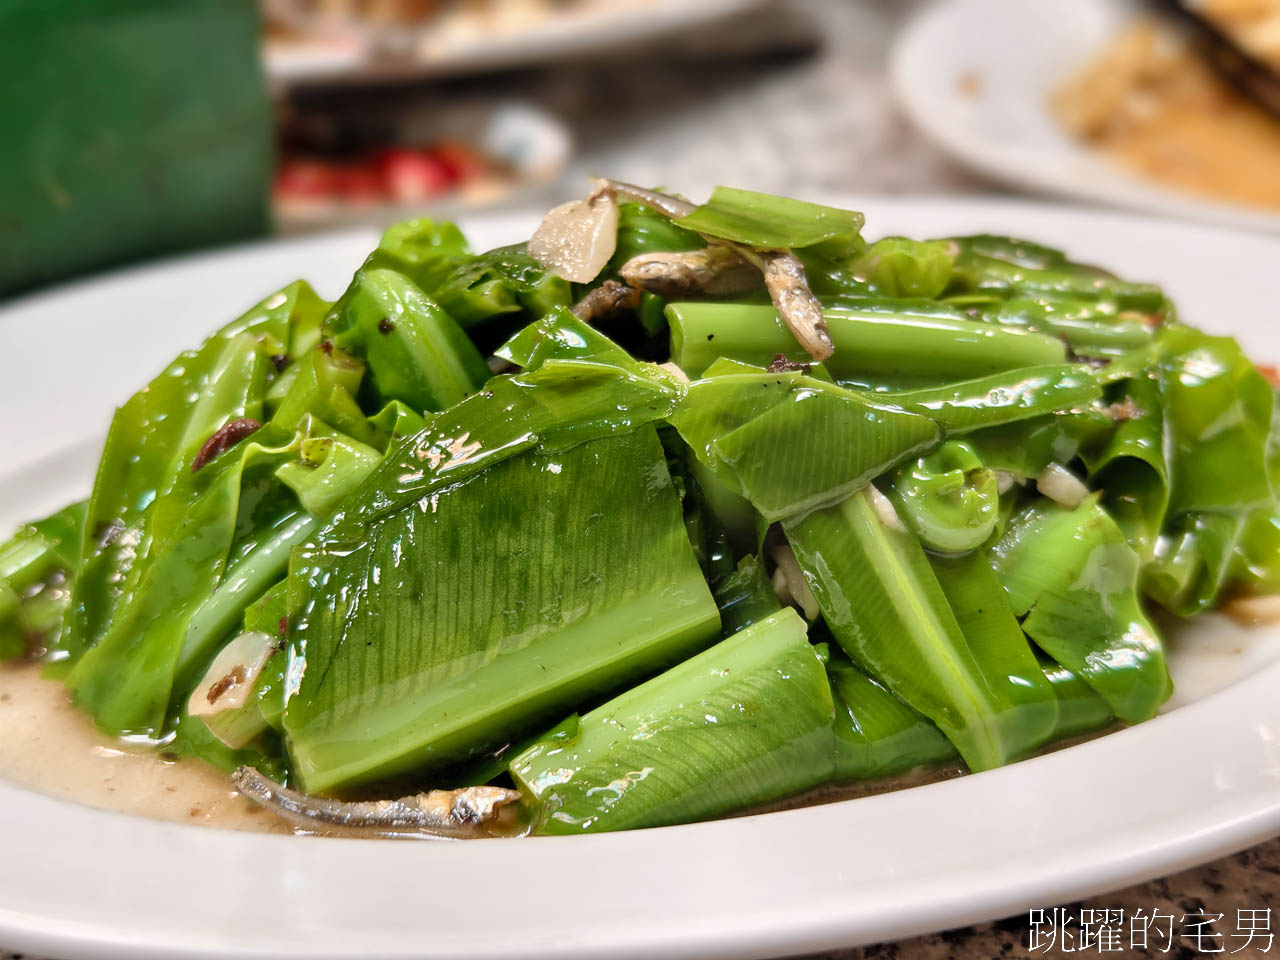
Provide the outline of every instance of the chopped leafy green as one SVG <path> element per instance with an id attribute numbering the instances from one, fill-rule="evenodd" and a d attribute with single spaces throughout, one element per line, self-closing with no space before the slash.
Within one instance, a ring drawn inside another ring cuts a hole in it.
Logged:
<path id="1" fill-rule="evenodd" d="M 838 249 L 852 253 L 863 247 L 860 232 L 865 220 L 861 213 L 784 197 L 727 187 L 716 187 L 709 201 L 675 222 L 677 226 L 689 231 L 732 241 L 762 249 L 799 249 L 823 245 L 824 252 Z"/>
<path id="2" fill-rule="evenodd" d="M 833 768 L 833 704 L 824 669 L 806 637 L 803 621 L 792 611 L 784 609 L 550 733 L 510 761 L 511 774 L 542 811 L 534 830 L 544 834 L 575 834 L 695 821 L 776 800 L 831 780 Z"/>

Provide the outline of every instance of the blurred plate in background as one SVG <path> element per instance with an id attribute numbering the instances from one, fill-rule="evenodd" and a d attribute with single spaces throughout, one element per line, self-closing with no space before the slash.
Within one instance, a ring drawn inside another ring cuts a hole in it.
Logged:
<path id="1" fill-rule="evenodd" d="M 893 85 L 900 102 L 919 128 L 940 146 L 974 170 L 1019 188 L 1257 230 L 1280 231 L 1280 214 L 1185 192 L 1135 174 L 1073 140 L 1059 128 L 1047 105 L 1051 90 L 1069 73 L 1094 57 L 1135 13 L 1134 3 L 1108 0 L 943 0 L 917 17 L 899 37 L 892 64 Z"/>
<path id="2" fill-rule="evenodd" d="M 604 50 L 723 18 L 759 5 L 763 0 L 579 0 L 569 3 L 540 0 L 473 0 L 466 2 L 415 4 L 434 10 L 373 23 L 367 19 L 332 14 L 333 6 L 360 8 L 358 0 L 336 5 L 308 0 L 269 0 L 264 4 L 271 29 L 264 57 L 269 79 L 282 83 L 379 80 L 455 75 L 518 67 Z"/>

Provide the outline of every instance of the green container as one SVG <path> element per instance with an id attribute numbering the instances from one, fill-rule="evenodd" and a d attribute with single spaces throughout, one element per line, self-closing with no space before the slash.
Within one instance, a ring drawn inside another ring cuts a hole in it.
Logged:
<path id="1" fill-rule="evenodd" d="M 272 117 L 260 63 L 260 17 L 256 0 L 6 0 L 0 4 L 0 282 L 0 296 L 113 264 L 262 234 L 267 230 L 273 154 Z"/>

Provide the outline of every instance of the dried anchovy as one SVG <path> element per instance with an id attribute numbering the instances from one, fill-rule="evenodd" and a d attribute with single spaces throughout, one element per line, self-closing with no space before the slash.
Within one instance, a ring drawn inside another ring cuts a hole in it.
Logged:
<path id="1" fill-rule="evenodd" d="M 673 219 L 679 219 L 689 215 L 696 209 L 696 205 L 682 198 L 662 193 L 620 181 L 605 179 L 602 183 L 617 196 L 646 205 Z"/>
<path id="2" fill-rule="evenodd" d="M 320 832 L 357 832 L 374 835 L 401 835 L 462 839 L 495 835 L 510 817 L 508 813 L 520 799 L 520 792 L 503 788 L 484 786 L 450 790 L 437 790 L 392 800 L 346 802 L 303 794 L 283 786 L 251 767 L 242 766 L 232 774 L 232 783 L 241 794 L 304 829 Z"/>
<path id="3" fill-rule="evenodd" d="M 674 252 L 657 252 L 637 255 L 623 264 L 619 271 L 628 284 L 667 299 L 679 299 L 695 295 L 728 296 L 748 292 L 759 283 L 760 273 L 739 254 L 729 247 L 713 245 L 697 250 Z"/>
<path id="4" fill-rule="evenodd" d="M 642 294 L 641 289 L 610 279 L 586 293 L 572 308 L 573 314 L 585 322 L 590 323 L 624 309 L 633 309 L 639 306 Z"/>
<path id="5" fill-rule="evenodd" d="M 711 244 L 729 248 L 761 271 L 775 307 L 799 342 L 816 361 L 824 361 L 832 355 L 834 349 L 820 305 L 808 286 L 803 265 L 791 251 L 763 251 L 720 238 L 705 237 Z M 690 215 L 697 207 L 683 199 L 618 181 L 606 180 L 605 184 L 619 196 L 645 204 L 671 218 L 677 219 Z"/>
<path id="6" fill-rule="evenodd" d="M 197 471 L 208 462 L 239 443 L 261 428 L 261 423 L 255 419 L 246 417 L 230 421 L 210 436 L 197 453 L 192 463 L 192 472 Z"/>
<path id="7" fill-rule="evenodd" d="M 797 339 L 815 361 L 824 361 L 833 354 L 834 349 L 820 303 L 809 288 L 802 263 L 795 255 L 789 252 L 764 254 L 765 261 L 764 278 L 775 307 Z"/>

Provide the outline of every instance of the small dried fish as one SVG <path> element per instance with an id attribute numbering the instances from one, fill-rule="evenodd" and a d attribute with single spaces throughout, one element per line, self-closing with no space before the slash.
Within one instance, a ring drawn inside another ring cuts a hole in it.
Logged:
<path id="1" fill-rule="evenodd" d="M 455 790 L 437 790 L 392 800 L 346 802 L 303 794 L 283 786 L 250 767 L 242 766 L 233 773 L 232 782 L 239 792 L 294 824 L 313 832 L 389 836 L 431 837 L 461 839 L 514 834 L 517 822 L 521 795 L 518 791 L 488 786 L 472 787 Z"/>
<path id="2" fill-rule="evenodd" d="M 601 182 L 616 196 L 646 205 L 672 219 L 679 219 L 689 215 L 696 209 L 696 205 L 682 198 L 659 192 L 616 180 L 605 179 Z"/>
<path id="3" fill-rule="evenodd" d="M 637 255 L 622 265 L 619 272 L 630 285 L 669 299 L 679 299 L 697 295 L 714 296 L 730 296 L 748 292 L 760 282 L 760 273 L 737 252 L 726 246 L 711 245 L 702 249 L 678 252 L 657 252 Z"/>
<path id="4" fill-rule="evenodd" d="M 632 286 L 610 279 L 589 291 L 571 308 L 574 315 L 585 322 L 590 323 L 624 309 L 633 309 L 640 306 L 642 291 Z"/>
<path id="5" fill-rule="evenodd" d="M 820 304 L 809 288 L 802 263 L 790 250 L 773 251 L 759 250 L 720 238 L 705 237 L 712 245 L 729 249 L 761 271 L 775 307 L 794 335 L 814 360 L 823 361 L 829 358 L 834 350 Z M 618 196 L 645 204 L 673 219 L 679 219 L 693 212 L 696 206 L 683 199 L 618 181 L 604 180 L 603 184 Z"/>
<path id="6" fill-rule="evenodd" d="M 790 252 L 764 253 L 765 261 L 764 277 L 774 305 L 796 338 L 815 361 L 825 361 L 833 354 L 834 349 L 820 304 L 808 286 L 803 266 L 798 258 Z"/>

